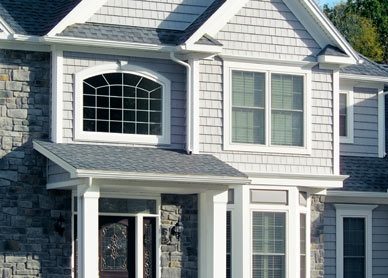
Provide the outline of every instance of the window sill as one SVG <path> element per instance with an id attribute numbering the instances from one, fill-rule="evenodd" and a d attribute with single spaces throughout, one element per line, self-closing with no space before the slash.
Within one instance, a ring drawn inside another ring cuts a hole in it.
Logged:
<path id="1" fill-rule="evenodd" d="M 75 142 L 76 141 L 98 142 L 111 143 L 136 144 L 145 145 L 166 145 L 170 144 L 170 138 L 167 136 L 148 135 L 130 134 L 126 134 L 98 132 L 91 132 L 77 131 L 74 137 Z"/>
<path id="2" fill-rule="evenodd" d="M 262 153 L 285 154 L 307 155 L 311 155 L 311 148 L 308 146 L 301 147 L 293 146 L 282 146 L 260 145 L 250 144 L 234 143 L 224 143 L 223 149 L 226 151 L 234 151 L 249 152 Z"/>

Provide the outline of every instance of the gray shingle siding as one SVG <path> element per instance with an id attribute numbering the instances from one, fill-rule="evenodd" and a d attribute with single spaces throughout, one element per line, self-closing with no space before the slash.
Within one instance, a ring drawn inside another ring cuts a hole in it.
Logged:
<path id="1" fill-rule="evenodd" d="M 312 77 L 312 151 L 311 155 L 295 155 L 256 153 L 232 151 L 224 151 L 223 148 L 223 78 L 223 65 L 222 61 L 217 59 L 213 61 L 203 60 L 200 64 L 200 151 L 204 153 L 209 153 L 214 155 L 242 171 L 253 172 L 303 173 L 320 174 L 332 174 L 333 165 L 332 122 L 332 74 L 328 71 L 320 70 L 314 67 Z"/>
<path id="2" fill-rule="evenodd" d="M 74 74 L 89 67 L 123 61 L 155 71 L 164 76 L 171 81 L 171 147 L 177 149 L 185 149 L 185 114 L 186 92 L 186 87 L 185 83 L 186 77 L 185 68 L 169 60 L 131 57 L 124 56 L 104 55 L 90 54 L 70 52 L 64 52 L 64 83 L 63 106 L 63 135 L 65 143 L 73 142 L 73 123 L 74 101 Z"/>
<path id="3" fill-rule="evenodd" d="M 214 37 L 224 45 L 224 54 L 235 55 L 260 57 L 261 58 L 291 60 L 297 61 L 304 60 L 316 60 L 315 56 L 321 49 L 317 43 L 283 2 L 282 0 L 252 0 L 247 3 L 245 7 L 239 11 L 219 33 Z"/>
<path id="4" fill-rule="evenodd" d="M 354 113 L 354 144 L 341 144 L 341 155 L 369 156 L 378 157 L 378 108 L 377 89 L 354 87 L 353 92 L 354 103 L 353 107 Z"/>
<path id="5" fill-rule="evenodd" d="M 213 1 L 205 0 L 177 0 L 173 1 L 163 0 L 134 0 L 130 1 L 116 0 L 109 0 L 87 21 L 91 22 L 111 24 L 116 24 L 132 26 L 140 26 L 144 27 L 183 30 L 187 28 L 198 16 L 202 14 L 211 3 Z"/>

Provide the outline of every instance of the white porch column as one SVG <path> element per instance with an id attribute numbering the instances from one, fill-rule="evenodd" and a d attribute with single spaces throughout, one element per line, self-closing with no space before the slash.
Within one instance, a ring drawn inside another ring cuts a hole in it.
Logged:
<path id="1" fill-rule="evenodd" d="M 99 187 L 89 187 L 79 186 L 77 190 L 78 216 L 77 221 L 79 229 L 78 232 L 78 271 L 78 277 L 82 278 L 97 277 L 99 276 L 98 263 L 98 247 L 99 243 L 98 224 L 98 201 L 100 196 Z"/>
<path id="2" fill-rule="evenodd" d="M 228 196 L 227 191 L 208 191 L 204 193 L 200 193 L 199 198 L 199 278 L 226 278 L 226 213 Z"/>

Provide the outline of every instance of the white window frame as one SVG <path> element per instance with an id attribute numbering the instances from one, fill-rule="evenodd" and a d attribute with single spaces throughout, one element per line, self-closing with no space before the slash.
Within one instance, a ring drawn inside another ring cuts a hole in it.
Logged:
<path id="1" fill-rule="evenodd" d="M 343 278 L 343 237 L 343 218 L 364 218 L 365 220 L 365 260 L 366 264 L 365 267 L 366 273 L 366 277 L 372 277 L 372 219 L 373 215 L 372 211 L 378 206 L 374 205 L 362 205 L 340 204 L 335 204 L 336 212 L 336 278 Z"/>
<path id="2" fill-rule="evenodd" d="M 347 116 L 346 120 L 347 130 L 347 136 L 340 136 L 340 143 L 347 144 L 353 144 L 354 142 L 354 110 L 353 108 L 354 106 L 353 91 L 351 90 L 347 91 L 340 91 L 340 94 L 342 94 L 346 95 L 346 100 Z"/>
<path id="3" fill-rule="evenodd" d="M 286 266 L 285 273 L 285 278 L 300 277 L 300 230 L 299 215 L 302 213 L 306 215 L 306 243 L 311 242 L 310 241 L 310 233 L 311 227 L 310 223 L 311 219 L 310 211 L 311 207 L 311 198 L 309 193 L 307 193 L 307 205 L 306 207 L 299 205 L 299 191 L 306 191 L 303 189 L 298 189 L 297 187 L 275 186 L 252 186 L 246 189 L 249 191 L 249 201 L 250 199 L 250 190 L 273 190 L 288 191 L 288 205 L 280 204 L 265 204 L 249 203 L 249 227 L 243 236 L 248 238 L 249 242 L 249 257 L 250 261 L 249 266 L 249 277 L 252 277 L 253 252 L 252 237 L 252 230 L 253 212 L 257 211 L 260 212 L 286 213 L 286 234 L 285 238 L 286 242 L 285 255 L 286 253 L 285 262 Z M 310 255 L 310 245 L 306 244 L 306 278 L 310 278 Z M 236 236 L 234 240 L 239 240 Z"/>
<path id="4" fill-rule="evenodd" d="M 311 154 L 311 82 L 311 70 L 308 70 L 298 67 L 267 65 L 251 63 L 246 63 L 230 61 L 224 61 L 224 143 L 224 150 L 256 152 L 279 153 L 306 154 Z M 262 73 L 266 74 L 265 81 L 266 79 L 265 89 L 266 93 L 265 98 L 265 144 L 255 144 L 233 143 L 232 140 L 232 71 L 244 71 Z M 271 137 L 271 74 L 276 74 L 295 75 L 302 76 L 304 81 L 304 105 L 303 109 L 304 115 L 303 129 L 304 135 L 303 139 L 304 143 L 304 146 L 291 146 L 271 145 L 270 141 Z"/>
<path id="5" fill-rule="evenodd" d="M 161 221 L 160 217 L 161 205 L 161 198 L 160 194 L 154 195 L 150 195 L 122 193 L 101 192 L 100 198 L 123 199 L 131 199 L 154 200 L 156 201 L 156 214 L 138 213 L 110 213 L 98 212 L 98 216 L 120 216 L 135 217 L 135 245 L 136 263 L 135 261 L 136 269 L 135 276 L 138 278 L 143 278 L 143 256 L 141 255 L 143 251 L 143 239 L 141 235 L 143 235 L 143 217 L 150 217 L 155 218 L 156 237 L 155 238 L 156 246 L 155 250 L 156 272 L 156 278 L 161 277 L 161 263 L 160 259 L 161 253 L 161 240 L 160 229 Z M 72 212 L 72 230 L 71 234 L 72 238 L 72 254 L 71 259 L 72 273 L 72 277 L 75 277 L 75 272 L 78 271 L 74 268 L 75 248 L 75 240 L 74 235 L 75 229 L 74 216 L 78 213 L 75 209 L 74 198 L 78 196 L 76 190 L 72 190 L 71 204 Z M 77 232 L 78 235 L 82 233 Z"/>
<path id="6" fill-rule="evenodd" d="M 75 74 L 74 79 L 75 79 L 74 130 L 74 141 L 85 141 L 115 143 L 146 144 L 153 145 L 170 144 L 170 116 L 171 82 L 165 77 L 158 73 L 145 68 L 130 64 L 125 64 L 116 63 L 112 64 L 106 64 L 86 69 Z M 95 75 L 118 72 L 133 74 L 144 77 L 154 81 L 162 85 L 163 90 L 162 95 L 162 135 L 123 134 L 118 133 L 98 132 L 89 132 L 83 131 L 83 81 L 88 78 Z"/>

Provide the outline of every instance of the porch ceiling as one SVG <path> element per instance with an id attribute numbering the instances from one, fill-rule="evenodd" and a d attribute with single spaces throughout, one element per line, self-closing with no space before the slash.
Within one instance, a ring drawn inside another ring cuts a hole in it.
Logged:
<path id="1" fill-rule="evenodd" d="M 34 141 L 34 148 L 49 159 L 70 173 L 71 179 L 90 177 L 95 179 L 118 180 L 129 180 L 163 182 L 175 182 L 217 184 L 227 185 L 230 184 L 246 184 L 250 182 L 246 175 L 231 166 L 211 155 L 200 154 L 189 155 L 179 150 L 173 150 L 157 148 L 131 147 L 84 144 L 59 144 L 42 141 Z"/>

